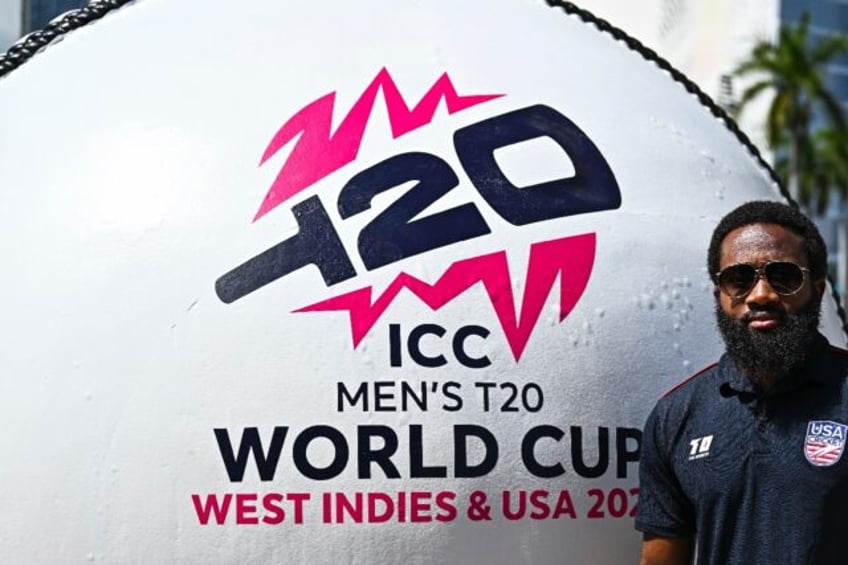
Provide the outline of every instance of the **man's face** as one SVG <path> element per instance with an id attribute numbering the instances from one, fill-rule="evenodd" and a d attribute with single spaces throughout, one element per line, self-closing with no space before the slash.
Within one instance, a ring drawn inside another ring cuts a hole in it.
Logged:
<path id="1" fill-rule="evenodd" d="M 720 271 L 731 265 L 742 263 L 760 267 L 770 262 L 785 261 L 794 263 L 804 268 L 810 268 L 802 237 L 777 224 L 753 224 L 732 230 L 723 240 L 720 250 Z M 719 291 L 719 299 L 722 310 L 730 317 L 740 321 L 752 332 L 767 332 L 780 326 L 782 314 L 798 314 L 812 299 L 821 297 L 824 289 L 824 280 L 812 281 L 806 272 L 803 286 L 797 293 L 783 297 L 766 281 L 760 278 L 748 294 L 740 298 L 735 298 Z"/>
<path id="2" fill-rule="evenodd" d="M 759 278 L 748 293 L 738 297 L 731 297 L 716 288 L 718 325 L 726 344 L 728 353 L 749 378 L 766 388 L 789 370 L 803 362 L 818 326 L 820 301 L 825 285 L 824 279 L 813 281 L 805 271 L 803 285 L 795 294 L 782 295 L 763 277 Z M 778 224 L 753 224 L 732 230 L 723 240 L 720 250 L 720 270 L 739 263 L 761 267 L 770 262 L 781 261 L 794 263 L 803 268 L 810 268 L 802 237 Z"/>

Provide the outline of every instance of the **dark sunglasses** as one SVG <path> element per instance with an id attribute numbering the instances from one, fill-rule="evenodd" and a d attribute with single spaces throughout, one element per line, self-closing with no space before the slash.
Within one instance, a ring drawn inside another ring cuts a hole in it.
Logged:
<path id="1" fill-rule="evenodd" d="M 809 269 L 801 267 L 794 263 L 784 261 L 768 262 L 759 267 L 748 264 L 736 264 L 727 267 L 716 274 L 718 288 L 727 295 L 733 298 L 741 298 L 747 295 L 754 287 L 760 278 L 765 279 L 774 291 L 783 296 L 790 296 L 800 291 L 804 284 L 805 276 Z"/>

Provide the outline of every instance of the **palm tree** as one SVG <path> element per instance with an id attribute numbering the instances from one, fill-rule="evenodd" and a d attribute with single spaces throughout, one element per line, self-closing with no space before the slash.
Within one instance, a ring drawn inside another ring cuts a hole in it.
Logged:
<path id="1" fill-rule="evenodd" d="M 822 216 L 830 203 L 830 198 L 833 193 L 838 193 L 844 202 L 848 194 L 848 131 L 831 128 L 820 128 L 812 133 L 807 142 L 802 145 L 797 159 L 798 165 L 796 176 L 797 182 L 798 200 L 810 210 Z M 790 162 L 785 153 L 777 156 L 774 167 L 776 172 L 781 179 L 790 178 Z"/>
<path id="2" fill-rule="evenodd" d="M 832 159 L 821 151 L 844 155 L 845 150 L 832 146 L 835 140 L 845 141 L 845 118 L 840 103 L 826 85 L 825 68 L 839 56 L 848 52 L 848 36 L 835 35 L 813 41 L 809 37 L 809 14 L 804 14 L 798 27 L 781 27 L 776 42 L 762 40 L 755 44 L 748 59 L 742 62 L 734 71 L 734 76 L 751 76 L 755 81 L 742 92 L 738 107 L 739 112 L 766 91 L 773 94 L 765 125 L 769 146 L 779 157 L 776 168 L 787 186 L 792 198 L 807 206 L 826 204 L 831 183 L 835 181 L 841 189 L 848 184 L 848 174 L 842 161 Z M 813 116 L 822 116 L 835 133 L 812 136 Z"/>

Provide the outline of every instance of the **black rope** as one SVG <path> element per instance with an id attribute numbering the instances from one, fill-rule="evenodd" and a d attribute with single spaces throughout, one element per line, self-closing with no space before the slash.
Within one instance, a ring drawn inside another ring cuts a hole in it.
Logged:
<path id="1" fill-rule="evenodd" d="M 69 12 L 59 19 L 51 22 L 43 29 L 29 34 L 10 47 L 6 53 L 0 55 L 0 79 L 4 76 L 28 61 L 39 51 L 58 38 L 76 29 L 94 21 L 102 17 L 106 14 L 128 3 L 133 0 L 102 0 L 91 3 L 80 9 Z"/>
<path id="2" fill-rule="evenodd" d="M 600 31 L 611 35 L 615 39 L 623 42 L 632 50 L 641 54 L 644 58 L 670 74 L 673 80 L 679 83 L 729 129 L 768 174 L 770 178 L 777 186 L 781 194 L 794 208 L 799 209 L 798 204 L 794 201 L 773 169 L 764 159 L 756 146 L 740 128 L 734 119 L 705 93 L 691 80 L 654 51 L 619 28 L 566 0 L 546 0 L 549 6 L 563 9 L 567 14 L 577 16 L 585 23 L 593 25 Z M 848 320 L 839 295 L 832 281 L 830 281 L 831 292 L 837 306 L 837 312 L 843 324 L 842 329 L 848 336 Z"/>

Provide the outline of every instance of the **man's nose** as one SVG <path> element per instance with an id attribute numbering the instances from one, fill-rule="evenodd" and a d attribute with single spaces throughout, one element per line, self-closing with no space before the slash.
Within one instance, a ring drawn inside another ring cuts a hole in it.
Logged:
<path id="1" fill-rule="evenodd" d="M 780 301 L 780 296 L 768 282 L 764 277 L 759 277 L 754 286 L 745 298 L 745 302 L 761 305 Z"/>

